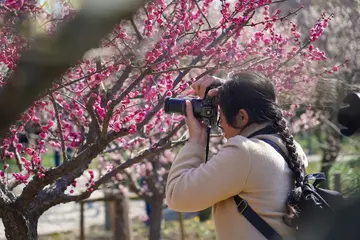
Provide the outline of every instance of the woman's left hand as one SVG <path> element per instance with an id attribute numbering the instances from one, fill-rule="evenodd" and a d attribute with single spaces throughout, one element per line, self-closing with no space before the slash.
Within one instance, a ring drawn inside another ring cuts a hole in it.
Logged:
<path id="1" fill-rule="evenodd" d="M 186 123 L 188 127 L 190 136 L 189 141 L 195 143 L 206 146 L 207 134 L 207 127 L 203 124 L 197 119 L 194 116 L 191 102 L 188 100 L 186 100 Z"/>

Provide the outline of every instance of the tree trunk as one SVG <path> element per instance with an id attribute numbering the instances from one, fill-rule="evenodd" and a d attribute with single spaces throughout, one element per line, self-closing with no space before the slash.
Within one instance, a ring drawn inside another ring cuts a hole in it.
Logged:
<path id="1" fill-rule="evenodd" d="M 114 229 L 113 233 L 113 239 L 130 240 L 132 239 L 131 232 L 131 223 L 129 215 L 129 210 L 130 206 L 128 198 L 124 195 L 120 193 L 116 196 L 115 205 L 115 216 L 113 228 Z"/>
<path id="2" fill-rule="evenodd" d="M 328 189 L 330 188 L 329 179 L 329 172 L 333 163 L 334 161 L 335 163 L 335 159 L 331 160 L 328 161 L 327 159 L 326 161 L 322 160 L 322 163 L 321 172 L 323 172 L 325 176 L 326 180 L 322 182 L 320 186 L 323 188 Z M 326 157 L 322 158 L 325 159 L 326 159 Z M 326 165 L 323 164 L 326 163 Z"/>
<path id="3" fill-rule="evenodd" d="M 105 215 L 105 229 L 108 230 L 112 230 L 112 225 L 111 206 L 111 202 L 108 201 L 104 201 Z M 113 195 L 107 191 L 104 191 L 104 196 L 105 198 L 110 197 Z"/>
<path id="4" fill-rule="evenodd" d="M 321 170 L 325 175 L 326 179 L 327 180 L 322 183 L 321 187 L 328 189 L 330 188 L 330 184 L 329 183 L 330 179 L 329 172 L 336 159 L 338 156 L 341 149 L 341 136 L 332 129 L 329 129 L 328 126 L 325 130 L 326 134 L 326 141 L 327 145 L 326 149 L 323 149 L 323 156 L 321 162 Z"/>
<path id="5" fill-rule="evenodd" d="M 15 210 L 8 210 L 3 212 L 3 216 L 4 216 L 2 219 L 5 230 L 5 235 L 8 240 L 34 240 L 38 239 L 37 229 L 38 221 L 38 217 L 30 217 Z"/>
<path id="6" fill-rule="evenodd" d="M 163 198 L 152 201 L 151 204 L 150 220 L 149 222 L 150 226 L 149 231 L 149 240 L 160 240 L 161 238 L 161 228 L 162 216 L 163 204 L 162 199 Z"/>

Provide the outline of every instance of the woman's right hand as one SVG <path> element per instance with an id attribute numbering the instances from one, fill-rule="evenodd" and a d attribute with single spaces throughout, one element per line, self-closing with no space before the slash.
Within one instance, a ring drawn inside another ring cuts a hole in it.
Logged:
<path id="1" fill-rule="evenodd" d="M 197 95 L 202 99 L 205 97 L 206 88 L 213 84 L 222 84 L 223 82 L 221 79 L 206 75 L 207 76 L 205 76 L 194 83 L 191 86 L 194 90 Z M 212 88 L 208 93 L 209 96 L 217 96 L 218 94 L 218 88 Z"/>

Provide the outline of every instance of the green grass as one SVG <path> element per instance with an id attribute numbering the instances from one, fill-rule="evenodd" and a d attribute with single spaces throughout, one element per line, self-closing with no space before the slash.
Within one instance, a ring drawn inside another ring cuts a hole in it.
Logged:
<path id="1" fill-rule="evenodd" d="M 320 142 L 314 134 L 311 134 L 310 137 L 309 137 L 304 134 L 297 134 L 295 135 L 294 136 L 295 140 L 300 144 L 306 153 L 306 154 L 321 154 L 322 152 L 320 146 L 325 143 L 325 139 L 322 135 L 322 141 Z M 360 137 L 358 136 L 353 136 L 355 137 L 347 138 L 349 137 L 344 137 L 341 144 L 341 152 L 344 153 L 360 153 L 360 144 L 354 144 L 354 142 L 359 143 L 360 143 Z M 312 152 L 310 153 L 309 149 L 311 145 Z"/>
<path id="2" fill-rule="evenodd" d="M 41 155 L 41 165 L 46 168 L 50 168 L 55 167 L 55 160 L 54 151 L 53 149 L 49 149 L 46 153 Z M 15 172 L 19 172 L 19 169 L 16 163 L 16 160 L 14 159 L 7 159 L 5 164 L 9 164 L 9 169 L 6 171 L 9 173 Z M 90 168 L 97 168 L 98 163 L 97 160 L 98 159 L 93 159 L 92 163 L 90 164 Z M 0 170 L 3 170 L 4 168 L 4 162 L 0 161 Z M 62 154 L 60 154 L 60 162 L 61 164 L 63 160 L 62 158 Z M 31 159 L 28 155 L 25 157 L 29 160 Z"/>
<path id="3" fill-rule="evenodd" d="M 54 151 L 49 150 L 49 151 L 41 156 L 42 161 L 41 162 L 42 166 L 49 168 L 55 166 L 54 153 Z M 16 164 L 16 160 L 14 159 L 7 159 L 5 164 L 9 164 L 9 169 L 6 171 L 11 172 L 19 172 L 18 166 Z M 1 161 L 0 164 L 0 169 L 3 170 L 4 168 L 4 162 Z M 29 156 L 25 157 L 29 160 L 30 160 L 30 157 Z"/>

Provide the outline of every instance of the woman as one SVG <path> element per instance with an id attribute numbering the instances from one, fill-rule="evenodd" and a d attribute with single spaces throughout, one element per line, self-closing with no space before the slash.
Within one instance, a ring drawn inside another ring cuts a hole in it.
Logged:
<path id="1" fill-rule="evenodd" d="M 219 152 L 206 163 L 204 163 L 206 140 L 206 129 L 193 115 L 191 103 L 187 101 L 187 112 L 186 123 L 188 127 L 190 138 L 180 151 L 171 167 L 166 186 L 166 197 L 168 205 L 171 209 L 182 212 L 195 212 L 213 206 L 213 217 L 218 239 L 223 240 L 256 239 L 266 239 L 247 219 L 238 212 L 232 196 L 237 195 L 246 200 L 254 211 L 285 239 L 293 238 L 293 229 L 289 226 L 296 217 L 296 204 L 299 199 L 303 179 L 305 175 L 304 166 L 307 162 L 306 157 L 301 148 L 294 140 L 287 126 L 281 110 L 276 104 L 275 89 L 271 81 L 256 73 L 241 73 L 234 76 L 220 87 L 210 91 L 209 95 L 219 97 L 220 117 L 220 125 L 227 141 Z M 192 86 L 196 93 L 203 99 L 206 87 L 220 80 L 205 78 Z M 272 140 L 279 146 L 288 157 L 289 165 L 284 159 L 273 147 L 259 138 Z M 248 138 L 252 134 L 268 126 L 272 126 L 278 134 L 267 134 Z"/>

